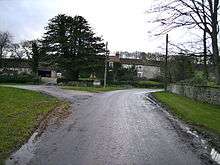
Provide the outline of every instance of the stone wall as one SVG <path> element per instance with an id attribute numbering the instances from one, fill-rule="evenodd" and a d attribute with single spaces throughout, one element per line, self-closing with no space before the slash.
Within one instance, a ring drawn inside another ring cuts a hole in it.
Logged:
<path id="1" fill-rule="evenodd" d="M 152 66 L 144 66 L 143 71 L 143 77 L 150 79 L 156 78 L 160 76 L 161 76 L 161 74 L 160 67 Z"/>
<path id="2" fill-rule="evenodd" d="M 57 84 L 57 78 L 47 77 L 41 77 L 41 81 L 44 83 Z"/>
<path id="3" fill-rule="evenodd" d="M 220 105 L 220 89 L 218 88 L 201 87 L 197 87 L 185 85 L 179 85 L 173 84 L 168 86 L 168 91 L 172 92 L 173 93 L 188 97 L 199 101 L 206 102 L 211 104 L 215 104 Z"/>

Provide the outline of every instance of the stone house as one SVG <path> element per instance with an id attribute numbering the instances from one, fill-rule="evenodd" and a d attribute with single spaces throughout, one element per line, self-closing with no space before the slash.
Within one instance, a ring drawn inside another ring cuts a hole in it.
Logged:
<path id="1" fill-rule="evenodd" d="M 110 67 L 114 67 L 114 63 L 121 63 L 123 67 L 127 68 L 130 67 L 135 66 L 135 67 L 137 71 L 137 77 L 141 78 L 152 79 L 156 78 L 160 76 L 161 76 L 161 68 L 162 62 L 160 61 L 146 60 L 148 61 L 138 58 L 140 59 L 124 58 L 117 53 L 113 56 L 109 56 L 108 60 L 109 64 Z"/>
<path id="2" fill-rule="evenodd" d="M 16 73 L 19 74 L 24 73 L 31 74 L 31 67 L 30 62 L 28 59 L 24 59 L 8 58 L 4 58 L 1 63 L 2 63 L 0 70 L 0 72 L 6 72 L 10 74 Z M 50 67 L 46 67 L 40 64 L 39 68 L 38 69 L 38 76 L 40 76 L 42 81 L 46 83 L 48 82 L 55 83 L 56 83 L 57 79 L 58 76 L 59 78 L 59 74 L 57 74 L 56 70 Z"/>

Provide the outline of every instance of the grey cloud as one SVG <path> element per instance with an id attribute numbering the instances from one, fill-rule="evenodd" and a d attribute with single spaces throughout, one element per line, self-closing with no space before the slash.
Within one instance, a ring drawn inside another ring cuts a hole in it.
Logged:
<path id="1" fill-rule="evenodd" d="M 0 0 L 0 30 L 4 31 L 8 31 L 12 33 L 14 37 L 15 41 L 17 41 L 27 39 L 33 39 L 33 38 L 38 36 L 42 33 L 47 22 L 50 17 L 51 13 L 53 13 L 53 11 L 49 11 L 50 9 L 49 2 L 48 0 L 46 4 L 44 0 L 36 0 L 38 1 L 32 0 Z M 53 4 L 52 2 L 51 5 Z"/>

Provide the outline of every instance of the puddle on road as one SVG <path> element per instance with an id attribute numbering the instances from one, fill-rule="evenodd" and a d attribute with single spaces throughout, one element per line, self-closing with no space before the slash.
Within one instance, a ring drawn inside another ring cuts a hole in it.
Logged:
<path id="1" fill-rule="evenodd" d="M 210 155 L 212 159 L 213 160 L 218 164 L 220 164 L 220 153 L 213 148 L 211 148 L 211 152 L 209 149 L 210 152 Z M 195 132 L 197 131 L 193 131 L 193 132 L 188 128 L 187 134 L 188 133 L 196 137 L 197 138 L 199 138 L 199 135 Z M 207 144 L 206 140 L 202 139 L 200 139 L 201 142 L 204 146 L 205 144 L 205 149 L 208 149 L 209 148 L 210 149 L 209 145 Z"/>
<path id="2" fill-rule="evenodd" d="M 198 135 L 197 131 L 193 130 L 191 130 L 188 126 L 172 116 L 171 114 L 166 111 L 164 112 L 170 117 L 168 118 L 172 118 L 172 120 L 179 124 L 180 128 L 185 132 L 191 135 L 195 138 L 200 141 L 200 145 L 201 143 L 203 147 L 210 155 L 211 159 L 217 163 L 218 164 L 220 164 L 220 153 L 213 148 L 208 144 L 206 140 L 205 140 L 201 137 Z"/>
<path id="3" fill-rule="evenodd" d="M 5 161 L 5 164 L 8 165 L 24 165 L 28 164 L 33 157 L 34 156 L 34 152 L 36 144 L 36 138 L 38 134 L 38 132 L 35 132 L 31 137 L 26 144 L 25 144 L 17 151 L 10 156 L 10 158 Z"/>
<path id="4" fill-rule="evenodd" d="M 210 154 L 211 159 L 216 162 L 216 163 L 220 165 L 220 153 L 209 145 L 206 140 L 205 140 L 201 137 L 198 135 L 197 131 L 189 129 L 191 128 L 189 127 L 178 119 L 172 115 L 159 104 L 152 98 L 147 94 L 145 94 L 145 97 L 149 103 L 161 109 L 171 121 L 177 124 L 180 128 L 180 129 L 188 134 L 192 135 L 195 138 L 200 141 L 200 145 L 201 143 L 204 149 L 205 149 L 208 154 Z"/>
<path id="5" fill-rule="evenodd" d="M 220 153 L 219 153 L 214 149 L 211 150 L 211 155 L 212 159 L 218 163 L 219 165 L 220 163 Z"/>

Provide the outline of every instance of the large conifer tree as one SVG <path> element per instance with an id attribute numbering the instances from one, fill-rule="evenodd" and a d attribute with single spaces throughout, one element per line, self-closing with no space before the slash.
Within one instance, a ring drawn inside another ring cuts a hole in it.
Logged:
<path id="1" fill-rule="evenodd" d="M 94 68 L 97 64 L 101 62 L 99 56 L 96 56 L 104 52 L 104 45 L 100 37 L 96 37 L 94 33 L 86 20 L 82 16 L 78 16 L 72 17 L 64 15 L 58 15 L 50 20 L 49 24 L 46 28 L 46 32 L 44 36 L 43 44 L 51 62 L 61 70 L 66 78 L 70 80 L 77 80 L 80 72 L 80 70 L 91 68 Z"/>

